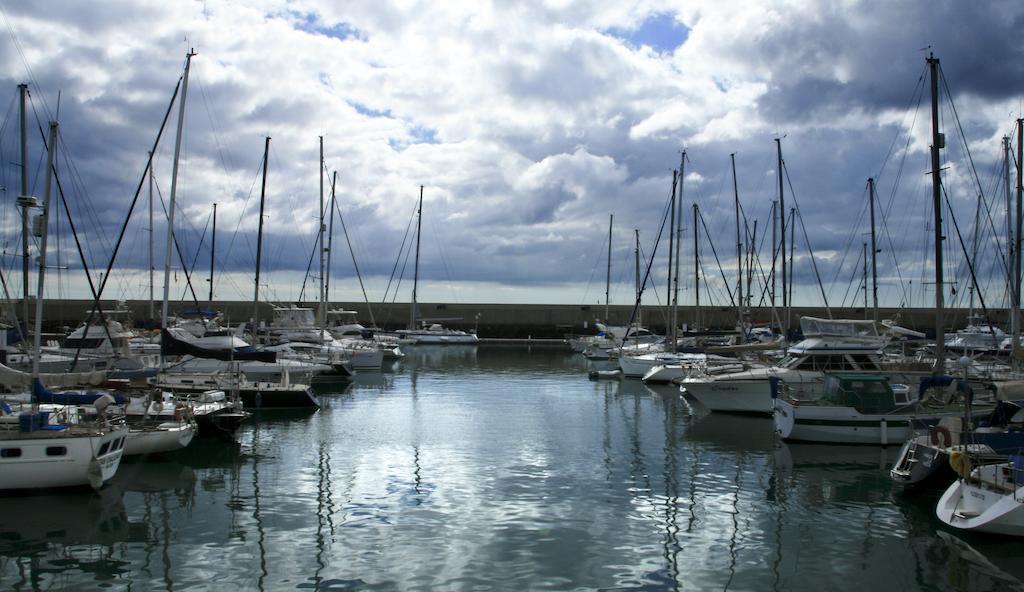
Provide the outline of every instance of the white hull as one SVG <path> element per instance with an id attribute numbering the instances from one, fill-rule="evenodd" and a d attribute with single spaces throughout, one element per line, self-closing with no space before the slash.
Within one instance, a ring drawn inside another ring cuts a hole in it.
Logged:
<path id="1" fill-rule="evenodd" d="M 770 414 L 772 410 L 772 401 L 770 385 L 767 379 L 745 380 L 712 381 L 684 380 L 681 385 L 681 390 L 695 399 L 702 405 L 713 411 L 721 412 Z"/>
<path id="2" fill-rule="evenodd" d="M 128 430 L 122 427 L 94 436 L 47 435 L 33 436 L 0 436 L 0 448 L 20 450 L 20 457 L 0 457 L 0 490 L 16 490 L 84 486 L 88 485 L 98 489 L 113 477 L 120 463 Z M 46 454 L 62 447 L 67 453 L 60 455 Z"/>
<path id="3" fill-rule="evenodd" d="M 132 426 L 129 430 L 124 450 L 125 455 L 137 455 L 154 454 L 171 452 L 185 448 L 191 442 L 197 431 L 196 424 L 192 422 L 167 422 L 156 425 L 150 426 Z"/>
<path id="4" fill-rule="evenodd" d="M 777 399 L 773 417 L 776 429 L 784 440 L 840 444 L 895 445 L 905 442 L 913 433 L 911 419 L 927 420 L 931 418 L 937 419 L 941 415 L 895 414 L 876 415 L 861 413 L 851 407 L 816 405 L 795 406 L 783 399 Z"/>
<path id="5" fill-rule="evenodd" d="M 936 506 L 936 515 L 944 523 L 955 528 L 1015 536 L 1024 536 L 1024 485 L 1015 485 L 1012 476 L 1013 465 L 1009 463 L 984 465 L 972 471 L 970 480 L 957 479 L 945 492 Z"/>
<path id="6" fill-rule="evenodd" d="M 468 334 L 459 332 L 445 333 L 437 333 L 429 331 L 399 331 L 398 336 L 405 342 L 420 345 L 474 344 L 477 344 L 479 340 L 475 334 Z"/>
<path id="7" fill-rule="evenodd" d="M 642 377 L 642 381 L 646 383 L 669 383 L 675 380 L 685 378 L 691 370 L 689 367 L 680 365 L 656 365 L 648 370 Z"/>

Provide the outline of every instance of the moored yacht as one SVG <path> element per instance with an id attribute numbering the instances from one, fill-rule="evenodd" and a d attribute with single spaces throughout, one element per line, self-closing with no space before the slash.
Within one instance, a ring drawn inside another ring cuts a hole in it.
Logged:
<path id="1" fill-rule="evenodd" d="M 930 366 L 903 362 L 895 366 L 885 361 L 883 351 L 889 340 L 888 336 L 880 335 L 873 321 L 853 320 L 837 320 L 802 317 L 801 326 L 805 338 L 790 347 L 785 358 L 776 365 L 717 375 L 687 377 L 680 381 L 680 389 L 713 411 L 741 413 L 772 413 L 773 406 L 769 379 L 774 378 L 784 381 L 795 397 L 807 400 L 820 396 L 825 372 L 884 374 L 895 383 L 917 384 L 921 376 L 930 375 Z"/>

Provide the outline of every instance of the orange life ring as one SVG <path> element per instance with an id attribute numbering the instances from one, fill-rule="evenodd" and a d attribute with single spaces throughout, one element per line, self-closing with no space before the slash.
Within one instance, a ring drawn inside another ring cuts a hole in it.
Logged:
<path id="1" fill-rule="evenodd" d="M 950 447 L 952 443 L 952 439 L 951 434 L 948 428 L 941 426 L 932 426 L 929 428 L 930 440 L 931 444 L 938 446 L 940 445 L 940 435 L 941 437 L 941 447 L 946 448 Z"/>

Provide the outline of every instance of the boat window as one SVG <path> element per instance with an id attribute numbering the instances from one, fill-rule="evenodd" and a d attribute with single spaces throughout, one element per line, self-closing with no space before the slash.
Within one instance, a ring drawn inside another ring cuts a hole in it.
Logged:
<path id="1" fill-rule="evenodd" d="M 0 450 L 0 458 L 17 458 L 21 457 L 22 452 L 20 448 L 4 448 Z"/>
<path id="2" fill-rule="evenodd" d="M 70 348 L 95 349 L 100 348 L 105 338 L 70 338 L 70 337 L 65 340 L 64 348 Z"/>
<path id="3" fill-rule="evenodd" d="M 871 356 L 862 354 L 851 354 L 850 357 L 854 363 L 862 370 L 879 370 L 880 366 L 876 360 L 876 359 Z"/>
<path id="4" fill-rule="evenodd" d="M 107 453 L 110 447 L 111 442 L 104 442 L 99 449 L 97 456 L 101 456 Z"/>
<path id="5" fill-rule="evenodd" d="M 64 446 L 51 446 L 46 448 L 46 456 L 65 456 L 67 453 L 67 448 Z"/>
<path id="6" fill-rule="evenodd" d="M 792 356 L 786 356 L 783 360 L 778 363 L 779 367 L 784 368 L 794 368 L 799 365 L 804 358 L 800 357 Z"/>

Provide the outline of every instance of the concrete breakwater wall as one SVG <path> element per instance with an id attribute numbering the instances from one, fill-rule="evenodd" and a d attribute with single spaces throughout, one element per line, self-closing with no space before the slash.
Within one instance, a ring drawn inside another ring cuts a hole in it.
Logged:
<path id="1" fill-rule="evenodd" d="M 597 305 L 419 303 L 419 317 L 425 322 L 440 322 L 445 326 L 469 331 L 476 330 L 481 337 L 510 338 L 555 338 L 570 334 L 592 334 L 596 319 L 605 317 L 605 307 Z M 372 312 L 365 303 L 335 302 L 328 308 L 357 311 L 361 323 L 370 327 L 372 318 L 377 326 L 386 329 L 405 328 L 409 321 L 409 303 L 372 304 Z M 55 300 L 44 303 L 44 315 L 46 331 L 59 333 L 75 327 L 85 319 L 92 307 L 92 302 L 87 300 Z M 879 309 L 879 319 L 898 317 L 898 325 L 930 334 L 934 334 L 935 314 L 933 308 L 901 309 Z M 703 308 L 699 310 L 702 327 L 729 329 L 735 325 L 736 317 L 734 310 L 727 307 Z M 212 308 L 223 313 L 231 326 L 246 321 L 252 316 L 253 303 L 237 301 L 217 301 Z M 663 333 L 667 324 L 665 307 L 645 306 L 641 312 L 643 325 L 656 332 Z M 131 312 L 128 323 L 140 326 L 150 321 L 149 302 L 136 300 L 123 303 Z M 800 316 L 829 317 L 822 307 L 794 307 L 790 314 L 790 328 L 798 328 Z M 962 327 L 967 323 L 967 309 L 946 310 L 944 324 L 948 331 Z M 633 306 L 613 305 L 608 308 L 608 320 L 613 324 L 625 324 L 630 320 Z M 832 308 L 832 318 L 865 319 L 864 308 Z M 693 326 L 697 313 L 693 307 L 680 307 L 679 314 L 680 323 Z M 771 309 L 753 309 L 752 318 L 757 321 L 768 321 L 782 312 L 772 313 Z M 990 311 L 989 320 L 1005 326 L 1007 322 L 1007 311 Z M 270 321 L 273 317 L 273 305 L 260 304 L 261 321 Z M 191 303 L 171 303 L 171 315 L 196 307 Z M 116 309 L 118 302 L 103 301 L 103 309 Z M 158 302 L 154 308 L 157 318 L 161 312 Z M 313 302 L 301 305 L 314 307 Z"/>

